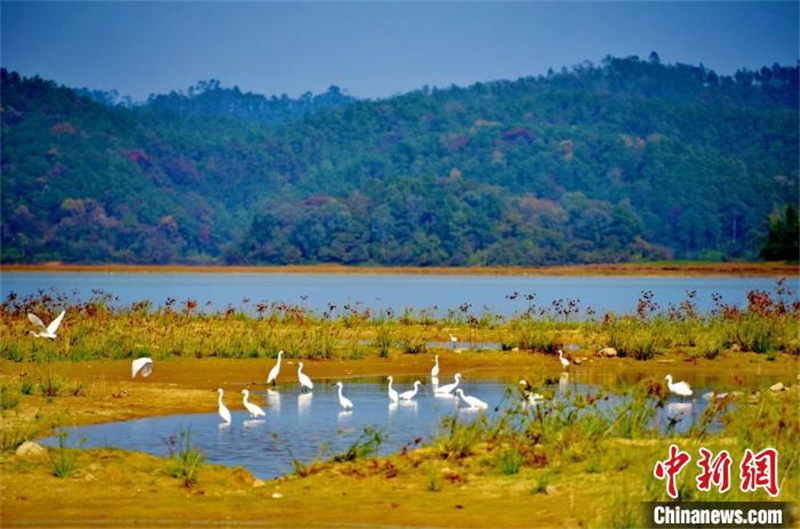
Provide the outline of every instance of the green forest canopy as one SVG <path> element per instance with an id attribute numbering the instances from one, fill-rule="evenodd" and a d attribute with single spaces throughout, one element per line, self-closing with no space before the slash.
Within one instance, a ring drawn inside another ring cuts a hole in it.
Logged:
<path id="1" fill-rule="evenodd" d="M 777 66 L 723 76 L 701 66 L 662 63 L 653 55 L 650 60 L 608 57 L 600 66 L 587 63 L 542 76 L 475 84 L 468 87 L 428 88 L 380 100 L 356 100 L 333 86 L 327 93 L 295 99 L 246 93 L 210 81 L 136 105 L 108 93 L 68 88 L 2 70 L 2 262 L 169 263 L 322 263 L 401 265 L 536 265 L 678 258 L 722 260 L 759 258 L 768 234 L 770 217 L 798 200 L 798 66 Z"/>

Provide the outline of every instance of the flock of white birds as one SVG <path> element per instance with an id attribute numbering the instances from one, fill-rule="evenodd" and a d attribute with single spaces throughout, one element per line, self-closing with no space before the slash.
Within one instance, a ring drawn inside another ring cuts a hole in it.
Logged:
<path id="1" fill-rule="evenodd" d="M 455 396 L 465 403 L 470 409 L 482 411 L 488 409 L 489 405 L 477 397 L 466 395 L 459 386 L 462 376 L 459 372 L 454 375 L 454 382 L 439 387 L 439 356 L 435 354 L 434 365 L 430 373 L 434 396 Z M 36 314 L 28 313 L 28 319 L 39 331 L 29 331 L 34 337 L 54 340 L 58 337 L 56 333 L 64 318 L 67 311 L 63 311 L 47 326 Z M 422 383 L 418 380 L 414 382 L 413 389 L 398 393 L 393 387 L 393 377 L 388 375 L 388 396 L 390 403 L 409 402 L 415 398 Z M 131 373 L 134 379 L 137 375 L 147 377 L 153 373 L 153 360 L 149 356 L 132 360 Z M 673 382 L 672 374 L 667 374 L 665 378 L 669 391 L 682 398 L 693 396 L 693 391 L 687 382 Z M 243 388 L 243 405 L 252 418 L 265 417 L 265 413 L 261 407 L 249 401 L 249 391 Z M 313 391 L 314 385 L 310 377 L 303 372 L 304 362 L 299 362 L 297 371 L 298 381 L 301 387 L 301 392 L 305 393 Z M 223 402 L 224 390 L 218 387 L 218 413 L 223 422 L 229 424 L 232 419 L 230 411 Z M 280 374 L 283 351 L 279 351 L 276 363 L 269 372 L 267 378 L 267 385 L 275 385 Z M 523 386 L 527 402 L 531 404 L 538 404 L 544 400 L 542 396 L 533 392 L 530 384 L 522 379 L 519 384 Z M 337 382 L 339 404 L 344 412 L 351 412 L 354 408 L 353 402 L 343 395 L 343 382 Z M 558 349 L 559 360 L 564 370 L 568 369 L 572 362 L 563 356 L 563 351 Z M 450 334 L 450 341 L 455 345 L 458 339 Z"/>
<path id="2" fill-rule="evenodd" d="M 458 397 L 470 410 L 488 410 L 488 404 L 476 397 L 467 395 L 458 386 L 463 376 L 459 373 L 455 374 L 453 383 L 439 387 L 439 358 L 436 354 L 434 366 L 431 370 L 431 382 L 435 397 Z M 390 405 L 402 402 L 413 402 L 423 384 L 419 379 L 415 381 L 412 389 L 399 393 L 393 386 L 394 380 L 392 376 L 387 376 L 388 388 L 387 393 Z M 131 374 L 134 378 L 140 371 L 143 376 L 148 376 L 152 370 L 152 358 L 141 358 L 134 361 Z M 314 387 L 313 382 L 307 374 L 303 373 L 304 364 L 299 361 L 297 372 L 298 381 L 303 394 L 313 391 Z M 355 406 L 351 400 L 344 395 L 344 384 L 340 380 L 336 384 L 339 404 L 343 412 L 352 412 Z M 245 389 L 241 391 L 244 395 L 243 403 L 251 418 L 265 417 L 263 409 L 249 401 L 249 391 Z M 231 413 L 223 401 L 224 392 L 223 388 L 218 388 L 218 412 L 221 420 L 228 425 L 232 419 Z M 268 373 L 267 380 L 268 385 L 275 385 L 280 375 L 283 351 L 279 351 L 276 363 Z M 147 371 L 143 371 L 143 366 L 150 366 Z"/>

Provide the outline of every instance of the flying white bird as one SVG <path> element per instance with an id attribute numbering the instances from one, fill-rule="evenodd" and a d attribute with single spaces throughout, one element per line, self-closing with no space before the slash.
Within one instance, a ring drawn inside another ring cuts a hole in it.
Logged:
<path id="1" fill-rule="evenodd" d="M 563 368 L 566 369 L 569 367 L 570 363 L 569 359 L 564 358 L 563 355 L 563 351 L 560 349 L 558 350 L 560 362 Z"/>
<path id="2" fill-rule="evenodd" d="M 418 380 L 414 382 L 414 390 L 408 390 L 400 394 L 399 397 L 402 400 L 406 401 L 410 401 L 417 395 L 419 387 L 422 383 Z"/>
<path id="3" fill-rule="evenodd" d="M 153 369 L 153 362 L 152 358 L 148 357 L 142 357 L 132 361 L 132 378 L 136 378 L 137 374 L 141 372 L 142 377 L 148 377 L 152 373 Z"/>
<path id="4" fill-rule="evenodd" d="M 689 384 L 683 381 L 675 383 L 673 383 L 673 379 L 671 374 L 667 374 L 665 378 L 668 382 L 668 388 L 670 392 L 675 394 L 681 397 L 688 397 L 693 395 L 693 392 Z"/>
<path id="5" fill-rule="evenodd" d="M 336 384 L 338 387 L 338 394 L 339 402 L 344 411 L 349 411 L 353 409 L 353 403 L 347 398 L 342 395 L 343 386 L 342 382 L 337 382 Z"/>
<path id="6" fill-rule="evenodd" d="M 461 377 L 461 373 L 456 373 L 454 378 L 455 382 L 447 385 L 438 387 L 436 390 L 436 394 L 443 395 L 452 393 L 457 387 L 460 381 Z"/>
<path id="7" fill-rule="evenodd" d="M 42 320 L 36 315 L 28 312 L 28 320 L 41 330 L 39 331 L 28 331 L 37 338 L 48 338 L 54 340 L 56 339 L 56 332 L 60 325 L 67 311 L 63 310 L 48 326 L 45 326 Z"/>
<path id="8" fill-rule="evenodd" d="M 244 406 L 253 418 L 260 417 L 265 417 L 265 413 L 262 408 L 248 401 L 249 395 L 249 390 L 244 389 L 240 392 L 244 395 L 243 400 Z"/>
<path id="9" fill-rule="evenodd" d="M 280 372 L 281 360 L 283 352 L 281 349 L 278 354 L 277 358 L 277 362 L 273 368 L 269 372 L 267 380 L 267 384 L 271 384 L 274 386 L 277 378 Z"/>
<path id="10" fill-rule="evenodd" d="M 218 401 L 218 411 L 219 415 L 225 423 L 230 424 L 232 419 L 231 414 L 229 410 L 222 401 L 223 397 L 223 393 L 224 393 L 222 388 L 218 388 L 218 392 L 219 396 Z"/>
<path id="11" fill-rule="evenodd" d="M 302 372 L 303 367 L 304 365 L 302 361 L 298 365 L 298 378 L 301 385 L 301 392 L 304 392 L 313 390 L 313 384 L 310 378 Z"/>
<path id="12" fill-rule="evenodd" d="M 439 364 L 438 355 L 435 355 L 435 364 L 431 370 L 431 377 L 433 378 L 437 378 L 439 373 Z"/>
<path id="13" fill-rule="evenodd" d="M 456 393 L 471 409 L 480 410 L 485 410 L 489 407 L 487 403 L 475 397 L 465 395 L 462 389 L 456 389 Z"/>
<path id="14" fill-rule="evenodd" d="M 395 403 L 399 402 L 398 401 L 398 392 L 392 388 L 393 378 L 392 376 L 388 376 L 387 378 L 389 382 L 388 390 L 388 394 L 390 402 Z"/>

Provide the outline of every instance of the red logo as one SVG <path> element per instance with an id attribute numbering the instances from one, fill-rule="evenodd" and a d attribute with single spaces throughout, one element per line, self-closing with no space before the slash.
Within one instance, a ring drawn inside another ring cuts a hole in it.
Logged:
<path id="1" fill-rule="evenodd" d="M 712 452 L 704 448 L 700 448 L 701 459 L 696 463 L 702 472 L 696 478 L 698 490 L 705 491 L 710 491 L 712 485 L 718 488 L 718 492 L 723 493 L 727 492 L 730 488 L 730 471 L 732 463 L 732 459 L 726 450 L 722 450 L 712 459 Z"/>
<path id="2" fill-rule="evenodd" d="M 766 490 L 773 498 L 779 494 L 779 488 L 777 478 L 777 462 L 778 454 L 776 450 L 772 448 L 765 449 L 754 455 L 749 448 L 745 450 L 743 459 L 740 466 L 741 480 L 740 489 L 744 492 L 755 491 L 759 488 Z"/>
<path id="3" fill-rule="evenodd" d="M 667 494 L 674 499 L 678 497 L 676 482 L 676 475 L 691 461 L 691 456 L 686 452 L 680 451 L 677 445 L 672 444 L 669 449 L 669 458 L 663 461 L 656 462 L 654 469 L 654 475 L 657 479 L 662 480 L 667 479 Z"/>

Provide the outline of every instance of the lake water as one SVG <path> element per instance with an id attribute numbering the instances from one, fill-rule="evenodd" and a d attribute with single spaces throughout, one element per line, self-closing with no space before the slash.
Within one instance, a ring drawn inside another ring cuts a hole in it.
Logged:
<path id="1" fill-rule="evenodd" d="M 256 303 L 261 301 L 294 303 L 320 312 L 327 310 L 328 302 L 339 305 L 360 303 L 361 308 L 402 310 L 408 307 L 417 310 L 433 308 L 440 315 L 465 303 L 471 304 L 470 313 L 490 311 L 508 316 L 527 309 L 525 294 L 536 294 L 534 302 L 538 307 L 550 307 L 555 299 L 577 299 L 581 314 L 589 306 L 599 314 L 610 311 L 618 313 L 635 311 L 641 291 L 654 291 L 654 301 L 664 309 L 685 299 L 687 291 L 697 291 L 693 301 L 701 312 L 713 308 L 712 294 L 717 293 L 729 304 L 744 304 L 748 290 L 758 289 L 774 292 L 776 280 L 770 277 L 628 277 L 456 276 L 348 274 L 293 274 L 119 273 L 55 273 L 3 272 L 0 276 L 0 291 L 4 300 L 11 291 L 23 297 L 43 289 L 55 288 L 75 299 L 87 299 L 94 290 L 102 290 L 117 296 L 121 305 L 150 299 L 157 307 L 171 297 L 180 303 L 188 299 L 199 301 L 199 307 L 209 310 L 223 310 L 229 306 L 254 312 Z M 796 294 L 800 280 L 792 278 L 789 285 Z M 515 292 L 520 294 L 515 300 L 506 299 Z M 243 306 L 244 298 L 251 300 Z"/>
<path id="2" fill-rule="evenodd" d="M 147 452 L 161 457 L 169 454 L 165 440 L 190 428 L 192 444 L 200 448 L 211 463 L 243 466 L 262 479 L 274 478 L 292 472 L 292 458 L 308 463 L 316 459 L 326 459 L 343 452 L 370 426 L 379 429 L 384 439 L 378 452 L 383 455 L 398 452 L 405 446 L 412 448 L 419 442 L 428 442 L 439 431 L 444 417 L 458 414 L 460 420 L 472 421 L 481 413 L 464 408 L 459 399 L 435 396 L 428 385 L 411 404 L 389 405 L 386 382 L 381 378 L 345 380 L 344 394 L 354 402 L 353 412 L 341 412 L 334 381 L 317 381 L 313 393 L 301 394 L 296 383 L 279 384 L 277 390 L 251 389 L 251 401 L 266 403 L 266 419 L 252 421 L 246 411 L 234 411 L 231 425 L 222 425 L 217 412 L 217 392 L 209 392 L 209 413 L 160 417 L 68 429 L 68 444 L 73 446 L 82 439 L 85 447 L 112 447 Z M 461 386 L 467 395 L 475 396 L 502 409 L 521 394 L 514 389 L 517 378 L 462 380 Z M 683 402 L 676 399 L 658 412 L 655 419 L 662 431 L 671 418 L 678 420 L 676 430 L 685 431 L 697 420 L 707 403 L 701 396 L 709 387 L 698 384 L 695 388 L 696 399 Z M 571 400 L 570 393 L 596 394 L 601 387 L 596 383 L 587 383 L 573 375 L 554 375 L 554 384 L 536 389 L 559 403 Z M 609 413 L 620 404 L 619 397 L 612 394 L 598 406 Z M 394 388 L 400 391 L 410 389 L 415 378 L 398 377 Z M 229 408 L 243 396 L 237 392 L 224 394 Z M 52 437 L 42 441 L 53 446 L 57 442 Z M 442 385 L 452 383 L 450 377 L 439 380 Z M 707 384 L 709 379 L 697 379 Z M 490 408 L 488 415 L 497 413 Z"/>

